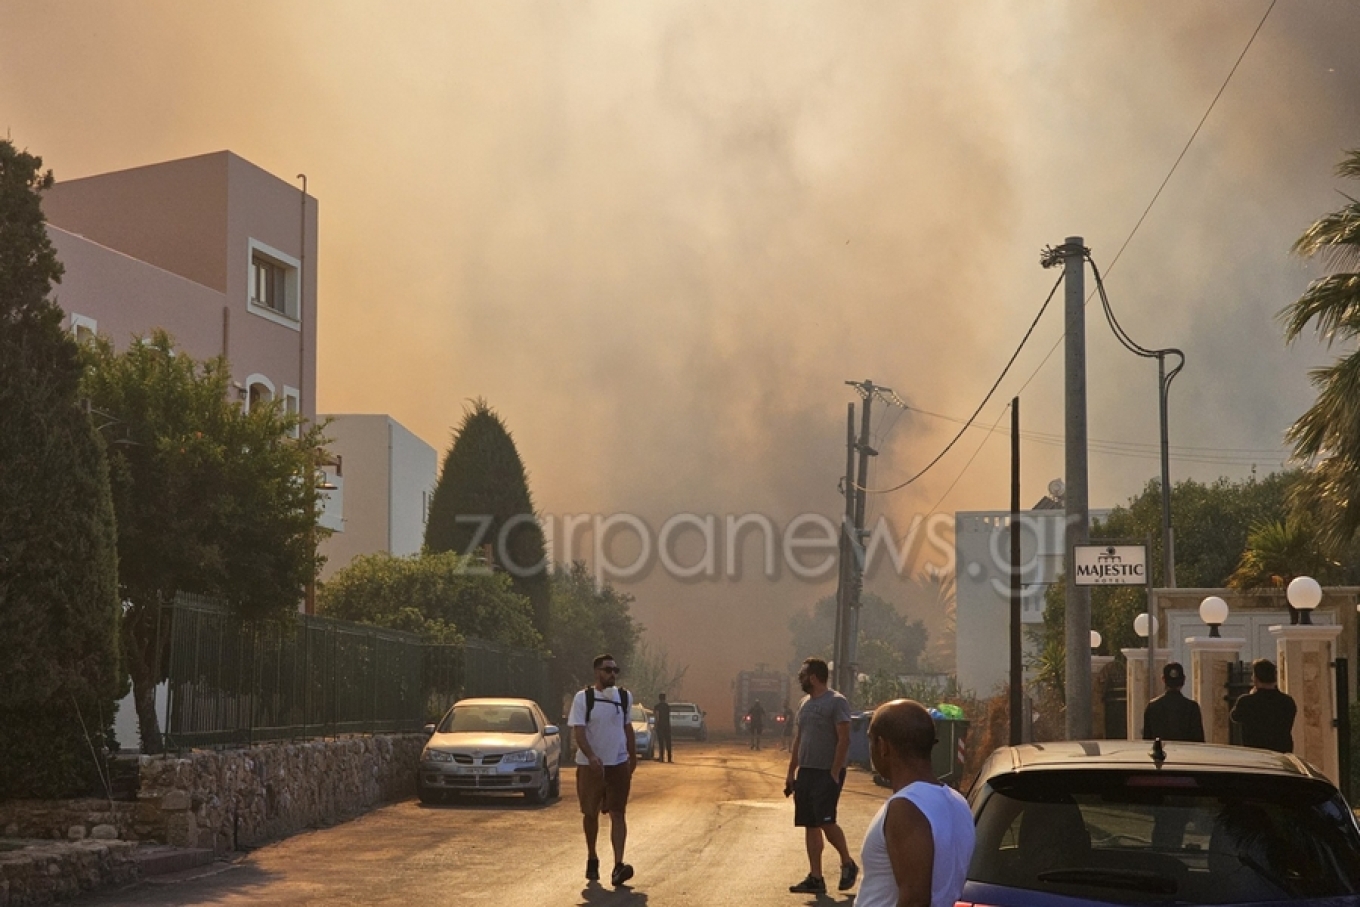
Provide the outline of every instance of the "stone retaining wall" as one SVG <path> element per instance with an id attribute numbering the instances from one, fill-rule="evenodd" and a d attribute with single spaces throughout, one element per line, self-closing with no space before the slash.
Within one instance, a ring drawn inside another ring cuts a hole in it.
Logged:
<path id="1" fill-rule="evenodd" d="M 0 835 L 5 838 L 48 839 L 79 841 L 90 839 L 130 839 L 130 835 L 122 833 L 131 829 L 137 805 L 133 803 L 95 799 L 44 801 L 34 800 L 0 802 Z"/>
<path id="2" fill-rule="evenodd" d="M 141 756 L 138 802 L 132 803 L 101 800 L 51 801 L 12 801 L 0 804 L 0 833 L 7 838 L 82 840 L 93 838 L 159 842 L 181 847 L 211 848 L 219 852 L 260 844 L 313 826 L 330 824 L 358 814 L 378 804 L 413 794 L 418 756 L 427 738 L 422 734 L 354 737 L 299 743 L 264 744 L 236 750 L 195 751 L 185 755 Z"/>
<path id="3" fill-rule="evenodd" d="M 427 739 L 423 734 L 392 736 L 354 737 L 304 743 L 261 745 L 239 750 L 199 751 L 181 757 L 143 757 L 135 836 L 181 847 L 212 848 L 219 852 L 260 844 L 313 826 L 329 824 L 351 817 L 380 803 L 413 794 L 418 757 Z"/>
<path id="4" fill-rule="evenodd" d="M 132 857 L 138 844 L 120 841 L 86 840 L 77 844 L 61 843 L 26 843 L 13 849 L 0 848 L 0 907 L 26 907 L 49 904 L 112 885 L 128 884 L 138 878 L 138 869 Z"/>

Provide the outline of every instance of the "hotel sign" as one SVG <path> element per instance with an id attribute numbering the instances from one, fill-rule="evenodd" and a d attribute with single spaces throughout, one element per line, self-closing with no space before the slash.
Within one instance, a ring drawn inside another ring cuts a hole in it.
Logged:
<path id="1" fill-rule="evenodd" d="M 1146 585 L 1148 581 L 1146 558 L 1146 545 L 1086 545 L 1073 547 L 1073 560 L 1072 579 L 1075 586 L 1107 585 Z"/>

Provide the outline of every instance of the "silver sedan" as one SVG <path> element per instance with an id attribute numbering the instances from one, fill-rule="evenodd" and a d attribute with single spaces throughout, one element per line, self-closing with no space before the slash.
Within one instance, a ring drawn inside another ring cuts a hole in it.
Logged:
<path id="1" fill-rule="evenodd" d="M 503 698 L 471 698 L 458 701 L 437 725 L 426 725 L 426 731 L 431 735 L 420 757 L 416 788 L 421 802 L 432 803 L 454 793 L 522 792 L 530 803 L 541 803 L 559 794 L 561 743 L 559 729 L 548 722 L 538 705 L 531 700 Z"/>

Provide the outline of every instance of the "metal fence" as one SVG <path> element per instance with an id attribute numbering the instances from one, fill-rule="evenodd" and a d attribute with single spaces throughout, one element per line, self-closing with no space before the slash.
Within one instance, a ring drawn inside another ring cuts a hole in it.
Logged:
<path id="1" fill-rule="evenodd" d="M 304 614 L 276 621 L 245 621 L 234 617 L 223 605 L 198 596 L 179 595 L 168 620 L 166 745 L 170 747 L 237 745 L 266 740 L 330 737 L 343 734 L 417 731 L 456 700 L 468 696 L 518 696 L 544 702 L 547 689 L 547 661 L 541 654 L 470 639 L 465 646 L 430 645 L 413 634 Z"/>

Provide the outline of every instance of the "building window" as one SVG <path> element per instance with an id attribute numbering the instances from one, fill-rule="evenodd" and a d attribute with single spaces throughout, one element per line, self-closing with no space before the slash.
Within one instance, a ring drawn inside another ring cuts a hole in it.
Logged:
<path id="1" fill-rule="evenodd" d="M 70 331 L 77 343 L 84 345 L 93 343 L 97 336 L 97 321 L 90 317 L 72 313 L 70 317 Z"/>
<path id="2" fill-rule="evenodd" d="M 247 411 L 259 404 L 267 403 L 273 400 L 275 396 L 275 389 L 273 383 L 265 376 L 258 374 L 253 374 L 246 379 L 245 407 Z"/>
<path id="3" fill-rule="evenodd" d="M 284 268 L 278 264 L 257 253 L 252 258 L 252 303 L 265 307 L 284 315 L 288 315 L 287 297 Z"/>
<path id="4" fill-rule="evenodd" d="M 277 322 L 296 328 L 300 319 L 300 261 L 251 238 L 249 242 L 249 270 L 247 293 L 249 310 Z"/>
<path id="5" fill-rule="evenodd" d="M 295 388 L 285 385 L 283 389 L 283 400 L 285 412 L 290 416 L 299 416 L 301 412 L 299 391 Z M 291 429 L 291 435 L 296 438 L 301 437 L 301 421 Z"/>

